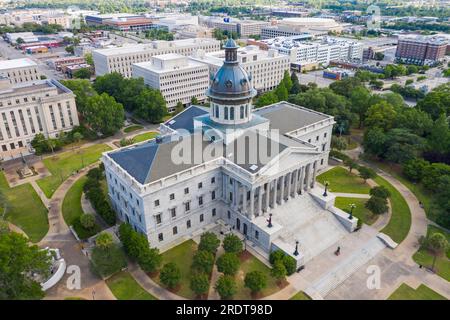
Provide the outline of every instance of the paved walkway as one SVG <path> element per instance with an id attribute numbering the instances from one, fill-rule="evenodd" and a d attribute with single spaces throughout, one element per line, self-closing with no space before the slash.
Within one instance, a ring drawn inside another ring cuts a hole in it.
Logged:
<path id="1" fill-rule="evenodd" d="M 369 194 L 365 194 L 349 193 L 345 193 L 333 192 L 331 193 L 337 197 L 357 198 L 368 199 L 370 198 L 370 196 Z"/>

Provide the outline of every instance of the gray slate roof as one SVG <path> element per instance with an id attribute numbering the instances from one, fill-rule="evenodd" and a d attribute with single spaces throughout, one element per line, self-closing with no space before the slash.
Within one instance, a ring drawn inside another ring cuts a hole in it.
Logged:
<path id="1" fill-rule="evenodd" d="M 208 109 L 204 107 L 194 106 L 194 105 L 189 107 L 182 112 L 165 122 L 164 124 L 174 130 L 184 129 L 189 131 L 191 134 L 194 130 L 193 123 L 193 119 L 198 116 L 204 115 L 209 113 Z"/>

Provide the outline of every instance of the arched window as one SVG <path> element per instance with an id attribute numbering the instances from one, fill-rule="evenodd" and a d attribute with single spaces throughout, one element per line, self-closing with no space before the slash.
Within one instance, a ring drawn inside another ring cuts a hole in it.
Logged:
<path id="1" fill-rule="evenodd" d="M 235 116 L 235 109 L 234 107 L 230 107 L 230 120 L 234 120 Z"/>
<path id="2" fill-rule="evenodd" d="M 240 106 L 240 119 L 243 119 L 244 117 L 244 106 Z"/>
<path id="3" fill-rule="evenodd" d="M 227 120 L 228 120 L 228 107 L 225 107 L 224 110 L 224 119 Z"/>
<path id="4" fill-rule="evenodd" d="M 219 118 L 219 108 L 216 104 L 215 106 L 215 117 L 218 118 Z"/>

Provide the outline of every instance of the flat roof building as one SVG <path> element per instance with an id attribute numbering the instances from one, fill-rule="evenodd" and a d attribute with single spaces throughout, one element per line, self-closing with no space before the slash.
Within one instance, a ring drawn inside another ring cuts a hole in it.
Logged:
<path id="1" fill-rule="evenodd" d="M 24 58 L 20 59 L 6 60 L 0 61 L 0 75 L 8 78 L 11 84 L 15 84 L 25 82 L 30 82 L 40 80 L 41 73 L 39 72 L 37 64 L 29 58 Z"/>
<path id="2" fill-rule="evenodd" d="M 206 52 L 210 52 L 220 50 L 220 41 L 209 38 L 194 38 L 188 39 L 169 41 L 159 40 L 144 44 L 128 45 L 121 47 L 106 49 L 93 50 L 92 53 L 94 61 L 96 74 L 97 76 L 113 72 L 117 72 L 121 74 L 125 77 L 132 77 L 132 64 L 142 62 L 149 61 L 152 56 L 172 53 L 176 53 L 187 56 L 191 55 L 199 49 L 202 49 Z"/>
<path id="3" fill-rule="evenodd" d="M 397 49 L 395 55 L 397 59 L 407 63 L 422 65 L 433 65 L 442 60 L 445 56 L 449 42 L 448 38 L 441 36 L 427 36 L 409 35 L 407 36 L 401 36 L 398 41 Z"/>
<path id="4" fill-rule="evenodd" d="M 206 97 L 205 93 L 209 85 L 209 70 L 207 65 L 193 60 L 180 54 L 170 53 L 171 54 L 158 55 L 151 57 L 151 61 L 138 63 L 132 65 L 133 77 L 137 78 L 142 77 L 145 84 L 160 91 L 166 102 L 169 111 L 174 111 L 178 101 L 185 105 L 189 105 L 193 96 L 200 102 L 206 101 Z"/>
<path id="5" fill-rule="evenodd" d="M 283 36 L 293 36 L 305 33 L 309 33 L 315 36 L 326 35 L 330 32 L 334 32 L 341 33 L 344 27 L 333 19 L 325 18 L 307 18 L 287 18 L 278 21 L 274 24 L 267 26 L 262 27 L 261 32 L 261 39 L 268 39 Z"/>
<path id="6" fill-rule="evenodd" d="M 262 27 L 269 25 L 269 22 L 264 21 L 252 20 L 241 20 L 233 18 L 227 17 L 222 18 L 218 17 L 205 16 L 201 16 L 199 19 L 200 23 L 205 25 L 211 28 L 216 28 L 225 31 L 231 32 L 235 32 L 241 37 L 248 37 L 252 35 L 260 35 Z"/>

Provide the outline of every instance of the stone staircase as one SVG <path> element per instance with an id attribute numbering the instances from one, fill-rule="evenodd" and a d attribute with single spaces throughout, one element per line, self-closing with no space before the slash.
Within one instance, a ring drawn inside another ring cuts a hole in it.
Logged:
<path id="1" fill-rule="evenodd" d="M 323 251 L 336 243 L 348 233 L 338 220 L 334 217 L 332 213 L 324 209 L 308 194 L 304 194 L 295 199 L 291 199 L 275 210 L 273 219 L 284 227 L 278 239 L 286 243 L 294 244 L 297 239 L 299 242 L 299 249 L 304 256 L 303 262 L 305 263 L 321 253 Z"/>
<path id="2" fill-rule="evenodd" d="M 382 250 L 386 247 L 385 243 L 377 237 L 373 237 L 361 247 L 340 263 L 316 281 L 308 288 L 304 291 L 310 296 L 318 299 L 326 297 L 330 292 L 336 288 L 347 279 L 355 272 L 374 257 Z"/>

